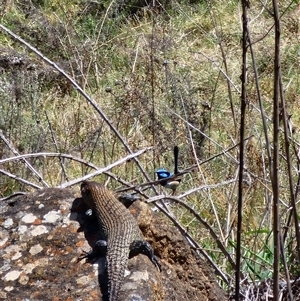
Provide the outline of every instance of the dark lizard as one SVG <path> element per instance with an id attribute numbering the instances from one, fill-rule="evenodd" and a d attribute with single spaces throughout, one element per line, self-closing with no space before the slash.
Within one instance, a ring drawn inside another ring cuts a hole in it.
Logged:
<path id="1" fill-rule="evenodd" d="M 152 263 L 160 269 L 160 265 L 156 257 L 150 244 L 144 239 L 135 219 L 124 205 L 118 201 L 112 192 L 99 183 L 91 181 L 84 181 L 81 185 L 81 191 L 83 199 L 91 209 L 95 212 L 103 235 L 106 240 L 98 240 L 92 251 L 83 257 L 93 258 L 101 250 L 105 249 L 106 255 L 106 265 L 108 277 L 108 297 L 109 301 L 117 301 L 120 289 L 123 282 L 125 269 L 127 266 L 128 258 L 141 253 L 149 257 Z"/>

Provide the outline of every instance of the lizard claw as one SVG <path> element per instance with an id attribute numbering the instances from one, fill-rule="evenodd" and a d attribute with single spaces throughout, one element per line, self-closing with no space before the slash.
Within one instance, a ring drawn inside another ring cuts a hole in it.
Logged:
<path id="1" fill-rule="evenodd" d="M 161 269 L 161 264 L 160 264 L 157 256 L 153 255 L 153 257 L 151 259 L 152 263 L 158 268 L 159 272 L 163 271 Z"/>
<path id="2" fill-rule="evenodd" d="M 88 258 L 89 259 L 91 251 L 89 252 L 87 252 L 83 250 L 84 254 L 81 254 L 77 259 L 77 263 L 81 261 L 86 258 Z"/>

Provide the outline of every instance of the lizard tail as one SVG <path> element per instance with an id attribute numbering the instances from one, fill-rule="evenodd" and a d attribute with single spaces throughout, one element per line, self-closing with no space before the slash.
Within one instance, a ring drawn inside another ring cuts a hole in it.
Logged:
<path id="1" fill-rule="evenodd" d="M 110 247 L 112 248 L 108 248 L 107 253 L 107 261 L 108 283 L 108 287 L 109 301 L 117 301 L 118 299 L 120 289 L 122 286 L 124 278 L 125 269 L 127 265 L 129 254 L 129 246 L 124 246 L 119 245 L 117 246 L 115 245 Z"/>

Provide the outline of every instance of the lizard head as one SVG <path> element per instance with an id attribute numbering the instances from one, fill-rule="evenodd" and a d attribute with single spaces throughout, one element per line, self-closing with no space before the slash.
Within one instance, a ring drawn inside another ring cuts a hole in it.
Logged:
<path id="1" fill-rule="evenodd" d="M 93 187 L 95 187 L 100 184 L 96 183 L 98 182 L 88 181 L 83 181 L 81 185 L 81 192 L 83 200 L 86 202 L 89 207 L 93 209 L 94 208 L 93 195 Z"/>

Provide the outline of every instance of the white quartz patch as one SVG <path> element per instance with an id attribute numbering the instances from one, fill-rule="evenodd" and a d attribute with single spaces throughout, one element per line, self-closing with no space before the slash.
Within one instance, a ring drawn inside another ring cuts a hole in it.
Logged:
<path id="1" fill-rule="evenodd" d="M 15 271 L 11 271 L 6 274 L 2 279 L 5 281 L 14 281 L 19 278 L 19 277 L 21 273 L 21 271 L 13 270 Z"/>
<path id="2" fill-rule="evenodd" d="M 22 270 L 27 274 L 28 274 L 32 273 L 33 269 L 37 266 L 36 262 L 35 264 L 31 263 L 30 263 L 26 264 L 26 265 L 22 267 Z"/>
<path id="3" fill-rule="evenodd" d="M 11 260 L 15 260 L 19 259 L 22 255 L 23 254 L 19 251 L 21 250 L 20 246 L 16 245 L 10 245 L 4 249 L 5 253 L 12 255 Z"/>
<path id="4" fill-rule="evenodd" d="M 18 227 L 18 231 L 19 235 L 21 235 L 25 233 L 27 231 L 28 227 L 26 225 L 22 225 Z"/>
<path id="5" fill-rule="evenodd" d="M 35 227 L 34 226 L 33 230 L 31 230 L 32 237 L 33 236 L 38 236 L 43 234 L 48 233 L 48 232 L 47 228 L 43 225 L 39 225 Z"/>
<path id="6" fill-rule="evenodd" d="M 1 240 L 0 241 L 0 248 L 4 246 L 8 240 L 8 237 L 6 237 Z"/>
<path id="7" fill-rule="evenodd" d="M 6 247 L 4 251 L 6 252 L 4 253 L 12 254 L 17 253 L 21 250 L 20 246 L 16 245 L 8 245 L 10 246 Z"/>
<path id="8" fill-rule="evenodd" d="M 25 215 L 24 215 L 21 220 L 22 222 L 27 223 L 33 223 L 37 218 L 38 217 L 32 214 L 33 213 L 29 213 Z"/>
<path id="9" fill-rule="evenodd" d="M 29 251 L 29 252 L 31 255 L 35 255 L 39 253 L 43 250 L 42 246 L 40 244 L 36 244 L 38 245 L 32 246 Z"/>
<path id="10" fill-rule="evenodd" d="M 61 219 L 61 216 L 59 212 L 57 211 L 51 211 L 45 215 L 44 216 L 43 223 L 55 223 Z"/>
<path id="11" fill-rule="evenodd" d="M 6 229 L 8 229 L 12 227 L 13 225 L 13 219 L 11 218 L 9 218 L 5 220 L 2 224 L 2 226 Z"/>
<path id="12" fill-rule="evenodd" d="M 85 285 L 90 283 L 91 281 L 90 277 L 86 276 L 81 276 L 83 277 L 79 277 L 76 281 L 77 284 L 80 285 Z"/>
<path id="13" fill-rule="evenodd" d="M 22 253 L 20 252 L 18 252 L 12 256 L 11 259 L 12 260 L 16 260 L 20 258 L 21 256 L 22 258 Z"/>

